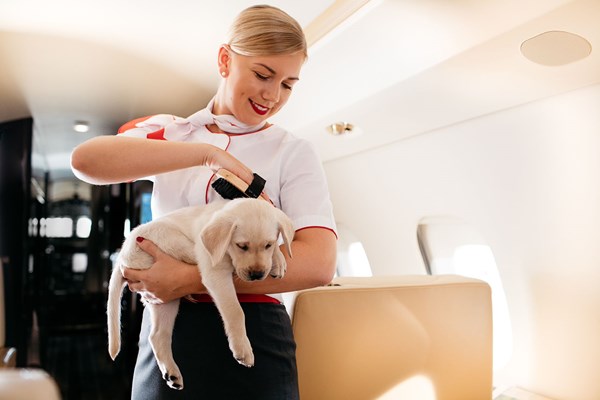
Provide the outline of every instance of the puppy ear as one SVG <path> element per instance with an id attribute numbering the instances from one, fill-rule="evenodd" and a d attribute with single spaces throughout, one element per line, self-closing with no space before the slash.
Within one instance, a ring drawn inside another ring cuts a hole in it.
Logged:
<path id="1" fill-rule="evenodd" d="M 213 264 L 214 265 L 221 261 L 231 241 L 234 230 L 235 230 L 236 226 L 232 221 L 226 218 L 214 218 L 201 232 L 200 236 L 203 244 L 210 256 Z"/>
<path id="2" fill-rule="evenodd" d="M 280 210 L 276 208 L 277 212 L 277 218 L 278 228 L 283 238 L 286 249 L 288 254 L 291 259 L 292 255 L 291 245 L 295 232 L 292 222 L 288 216 Z"/>

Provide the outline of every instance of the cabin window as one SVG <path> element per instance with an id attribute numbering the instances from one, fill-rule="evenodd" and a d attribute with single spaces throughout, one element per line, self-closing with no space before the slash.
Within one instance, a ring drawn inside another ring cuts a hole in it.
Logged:
<path id="1" fill-rule="evenodd" d="M 49 217 L 51 218 L 42 219 L 42 228 L 46 227 L 42 231 L 45 236 L 51 238 L 70 238 L 73 234 L 73 219 L 69 217 Z"/>
<path id="2" fill-rule="evenodd" d="M 337 276 L 347 276 L 366 277 L 373 276 L 368 258 L 364 248 L 360 240 L 347 228 L 338 224 L 337 229 L 338 236 L 337 247 Z"/>
<path id="3" fill-rule="evenodd" d="M 29 232 L 30 236 L 39 236 L 51 238 L 72 238 L 74 235 L 79 238 L 88 238 L 90 235 L 92 226 L 92 222 L 90 218 L 86 216 L 81 216 L 75 221 L 70 217 L 52 217 L 40 219 L 39 224 L 37 219 L 30 220 L 29 225 Z"/>
<path id="4" fill-rule="evenodd" d="M 91 232 L 92 222 L 90 218 L 86 216 L 82 217 L 77 218 L 76 228 L 76 236 L 80 238 L 87 238 L 89 237 Z"/>
<path id="5" fill-rule="evenodd" d="M 123 231 L 123 237 L 127 238 L 131 232 L 131 220 L 128 218 L 126 218 L 124 222 Z"/>
<path id="6" fill-rule="evenodd" d="M 72 272 L 75 273 L 85 273 L 87 269 L 88 259 L 88 257 L 86 253 L 74 253 L 72 256 Z"/>
<path id="7" fill-rule="evenodd" d="M 493 351 L 494 371 L 506 366 L 510 359 L 512 351 L 512 333 L 506 298 L 498 268 L 491 248 L 475 228 L 462 221 L 451 218 L 425 218 L 419 224 L 417 230 L 417 237 L 427 273 L 431 275 L 448 274 L 454 274 L 483 280 L 490 285 L 492 292 L 493 331 L 494 343 Z"/>

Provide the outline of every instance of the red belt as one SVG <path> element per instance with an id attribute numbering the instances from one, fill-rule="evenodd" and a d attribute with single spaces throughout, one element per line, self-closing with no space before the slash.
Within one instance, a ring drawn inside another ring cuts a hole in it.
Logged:
<path id="1" fill-rule="evenodd" d="M 262 294 L 237 294 L 238 301 L 242 303 L 242 302 L 253 303 L 267 303 L 282 304 L 279 300 L 270 296 Z M 212 297 L 207 294 L 194 294 L 185 297 L 184 299 L 192 303 L 212 303 L 213 301 Z"/>

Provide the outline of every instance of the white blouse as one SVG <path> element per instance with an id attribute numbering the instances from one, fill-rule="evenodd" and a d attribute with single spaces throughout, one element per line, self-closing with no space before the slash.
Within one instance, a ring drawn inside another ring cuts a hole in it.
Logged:
<path id="1" fill-rule="evenodd" d="M 311 227 L 322 227 L 336 232 L 336 228 L 326 179 L 320 160 L 310 142 L 296 137 L 276 124 L 254 133 L 234 134 L 212 133 L 203 125 L 199 125 L 193 118 L 199 112 L 186 119 L 164 114 L 133 121 L 124 125 L 119 131 L 120 135 L 134 137 L 187 142 L 202 142 L 214 145 L 230 153 L 266 180 L 265 191 L 276 206 L 286 213 L 292 220 L 296 230 Z M 154 182 L 152 201 L 152 213 L 155 218 L 182 207 L 209 203 L 221 196 L 209 185 L 217 178 L 209 168 L 198 166 L 171 172 L 147 178 Z"/>

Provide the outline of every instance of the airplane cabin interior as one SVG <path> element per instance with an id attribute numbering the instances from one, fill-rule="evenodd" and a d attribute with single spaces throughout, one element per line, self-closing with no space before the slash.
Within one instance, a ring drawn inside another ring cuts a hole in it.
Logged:
<path id="1" fill-rule="evenodd" d="M 309 55 L 287 106 L 271 120 L 311 143 L 322 161 L 337 226 L 337 269 L 330 285 L 283 294 L 293 328 L 301 399 L 310 400 L 600 400 L 600 51 L 600 0 L 373 0 L 265 1 L 295 16 L 306 34 Z M 106 307 L 109 278 L 124 239 L 137 225 L 151 221 L 152 182 L 146 180 L 93 186 L 74 177 L 69 158 L 74 147 L 96 136 L 114 135 L 122 124 L 135 118 L 162 113 L 187 116 L 205 106 L 218 88 L 217 51 L 225 39 L 227 22 L 254 2 L 129 1 L 24 0 L 0 2 L 0 400 L 129 400 L 143 308 L 138 295 L 125 288 L 121 303 L 122 350 L 114 362 L 107 351 Z"/>

